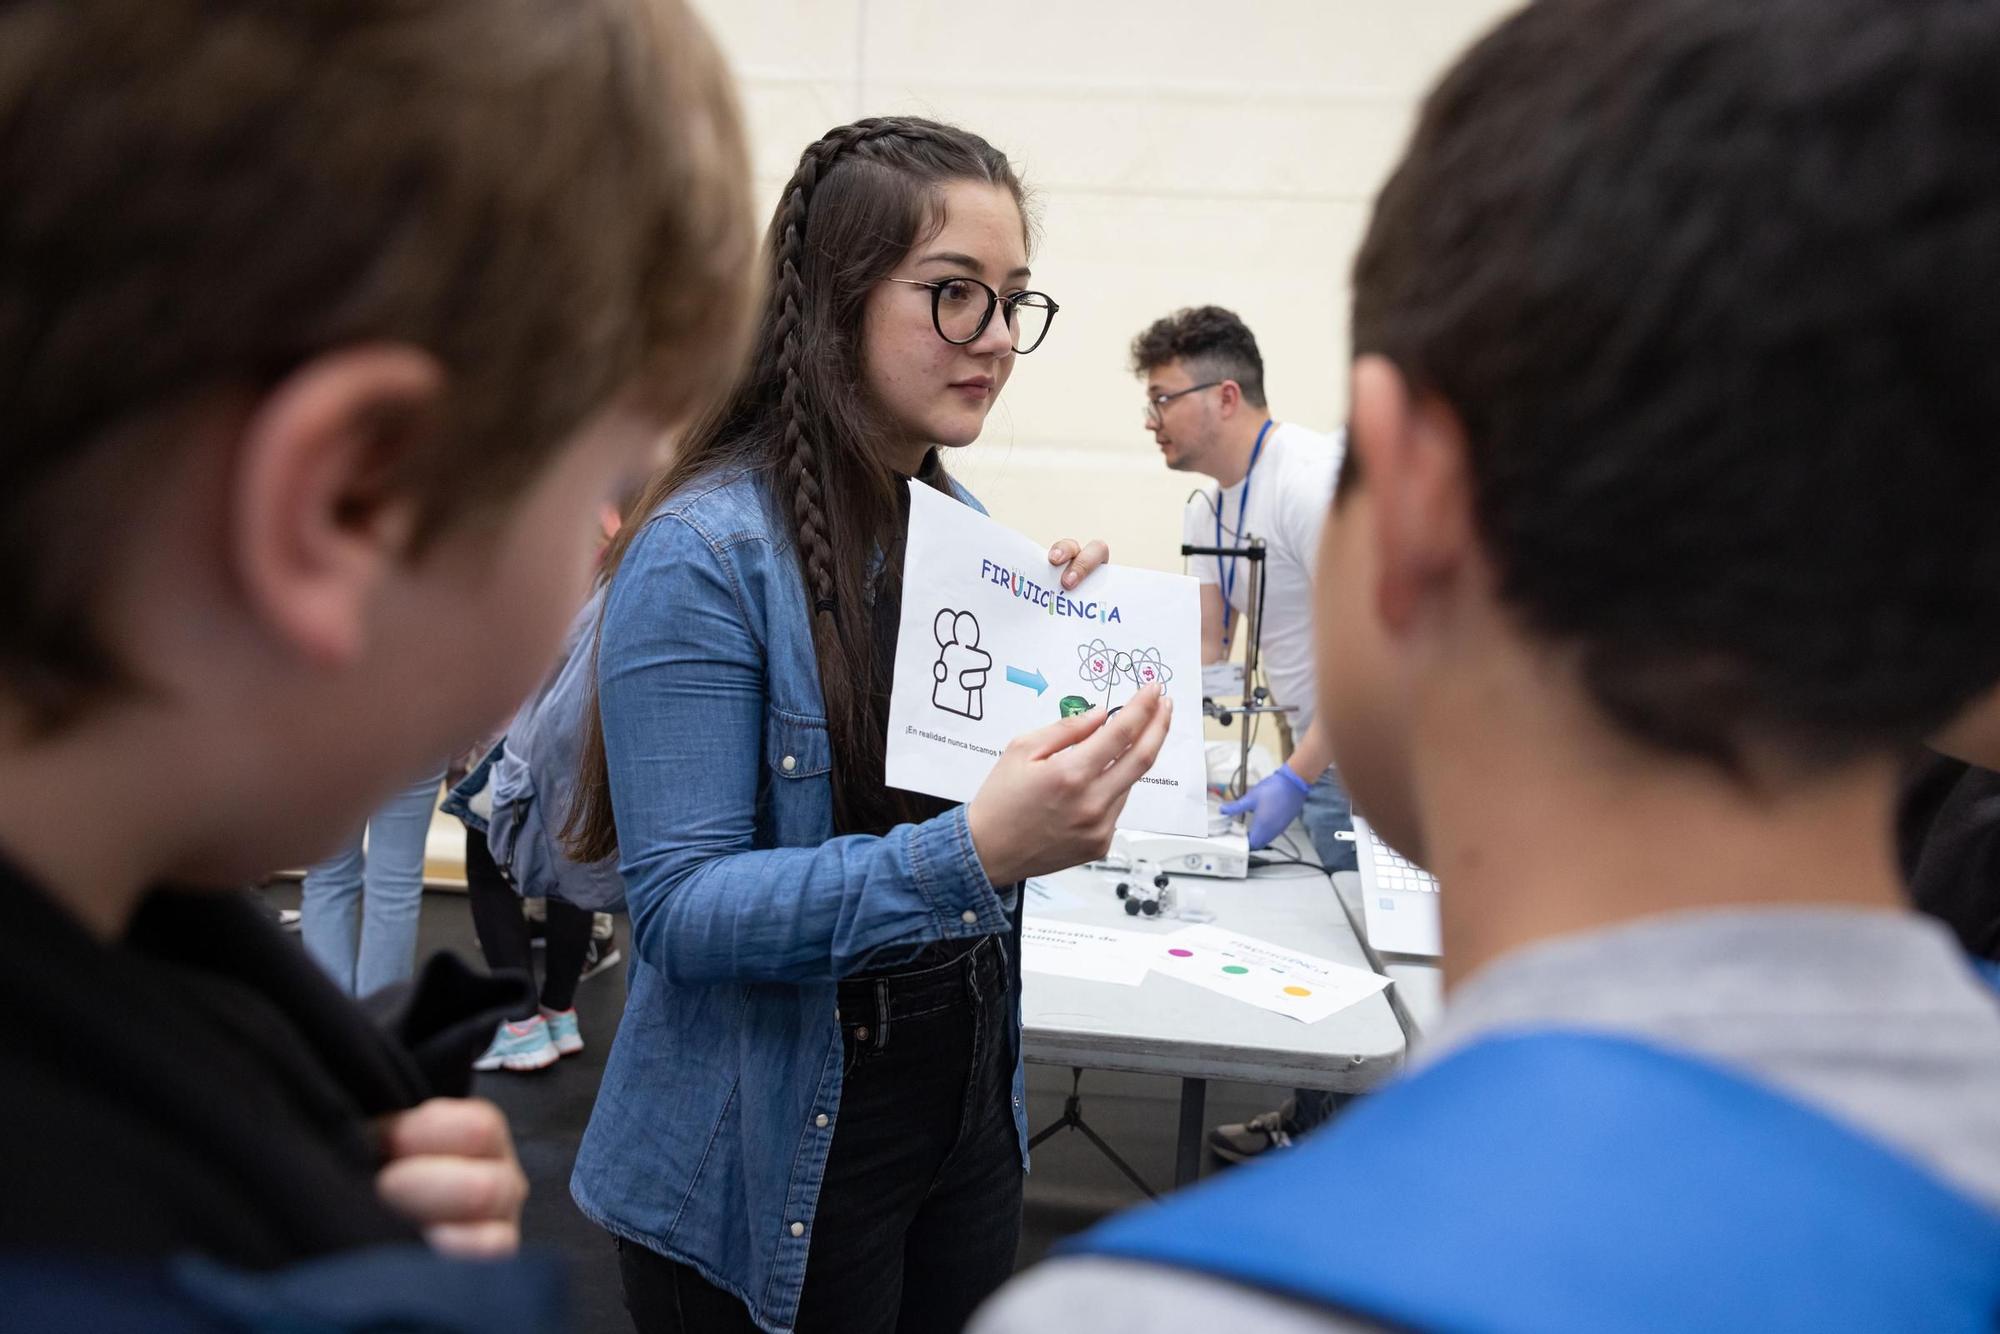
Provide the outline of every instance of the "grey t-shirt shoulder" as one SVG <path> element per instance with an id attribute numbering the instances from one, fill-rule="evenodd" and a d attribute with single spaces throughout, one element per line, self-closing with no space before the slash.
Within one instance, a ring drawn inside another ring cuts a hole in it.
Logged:
<path id="1" fill-rule="evenodd" d="M 1667 915 L 1542 943 L 1499 959 L 1455 989 L 1439 1031 L 1412 1062 L 1417 1068 L 1481 1037 L 1522 1028 L 1580 1028 L 1650 1039 L 1693 1052 L 1778 1088 L 1904 1153 L 1968 1194 L 2000 1209 L 2000 999 L 1974 974 L 1946 930 L 1908 913 L 1760 908 Z M 974 1321 L 972 1334 L 1042 1334 L 1051 1328 L 1087 1328 L 1098 1334 L 1242 1328 L 1281 1334 L 1333 1334 L 1377 1327 L 1219 1280 L 1129 1261 L 1082 1257 L 1046 1263 L 1010 1284 Z M 1330 1205 L 1327 1225 L 1348 1226 Z"/>
<path id="2" fill-rule="evenodd" d="M 1088 1330 L 1093 1334 L 1150 1334 L 1154 1331 L 1220 1332 L 1253 1331 L 1257 1334 L 1361 1334 L 1381 1328 L 1207 1276 L 1126 1260 L 1079 1257 L 1046 1261 L 1013 1280 L 978 1313 L 967 1334 L 1050 1334 L 1054 1331 Z"/>

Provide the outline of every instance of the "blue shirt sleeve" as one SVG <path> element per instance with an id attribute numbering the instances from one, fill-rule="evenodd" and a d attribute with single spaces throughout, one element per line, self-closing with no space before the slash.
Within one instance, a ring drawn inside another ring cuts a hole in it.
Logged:
<path id="1" fill-rule="evenodd" d="M 829 980 L 855 974 L 880 950 L 1009 930 L 1006 909 L 975 854 L 963 805 L 921 824 L 898 826 L 885 836 L 840 835 L 812 847 L 759 847 L 759 802 L 769 701 L 763 615 L 752 616 L 742 562 L 773 559 L 769 544 L 757 538 L 723 549 L 679 515 L 655 518 L 630 547 L 607 597 L 598 661 L 600 711 L 635 950 L 673 984 Z"/>

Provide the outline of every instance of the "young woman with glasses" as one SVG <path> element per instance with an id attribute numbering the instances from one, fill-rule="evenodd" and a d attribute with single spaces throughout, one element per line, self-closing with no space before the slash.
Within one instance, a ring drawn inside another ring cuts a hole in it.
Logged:
<path id="1" fill-rule="evenodd" d="M 887 117 L 838 128 L 806 149 L 769 227 L 770 282 L 752 365 L 733 398 L 689 439 L 614 547 L 599 650 L 600 751 L 586 757 L 571 851 L 589 859 L 618 852 L 629 895 L 635 958 L 628 1004 L 572 1181 L 579 1206 L 619 1238 L 627 1304 L 641 1330 L 953 1331 L 1013 1267 L 1025 1156 L 1019 1034 L 1019 881 L 1101 855 L 1129 788 L 1151 766 L 1168 728 L 1167 702 L 1152 692 L 1106 721 L 1094 711 L 1018 738 L 971 802 L 959 805 L 885 787 L 883 765 L 910 478 L 975 504 L 945 473 L 939 453 L 972 443 L 1020 355 L 1042 343 L 1058 307 L 1031 287 L 1023 185 L 1005 157 L 978 136 L 926 120 Z M 1069 588 L 1107 558 L 1104 546 L 1061 541 L 1049 553 Z"/>

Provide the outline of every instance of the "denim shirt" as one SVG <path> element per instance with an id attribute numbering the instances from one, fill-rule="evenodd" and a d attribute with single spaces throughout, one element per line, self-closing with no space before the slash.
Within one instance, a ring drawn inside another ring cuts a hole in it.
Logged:
<path id="1" fill-rule="evenodd" d="M 766 475 L 736 470 L 702 479 L 667 500 L 634 538 L 609 589 L 597 663 L 601 714 L 634 945 L 627 1007 L 576 1162 L 571 1191 L 582 1212 L 616 1235 L 686 1264 L 743 1300 L 760 1327 L 786 1332 L 796 1321 L 821 1180 L 839 1115 L 843 1065 L 836 982 L 929 942 L 1011 932 L 1007 895 L 988 880 L 974 850 L 964 806 L 882 836 L 833 836 L 832 759 L 803 584 L 790 533 Z M 1026 1133 L 1018 1032 L 1015 1027 L 1013 1110 L 1025 1169 Z"/>

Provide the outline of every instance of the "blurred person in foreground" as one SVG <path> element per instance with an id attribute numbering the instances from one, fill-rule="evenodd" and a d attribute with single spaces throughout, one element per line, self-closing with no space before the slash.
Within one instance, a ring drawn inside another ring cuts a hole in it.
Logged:
<path id="1" fill-rule="evenodd" d="M 974 1326 L 982 1334 L 1048 1329 L 1866 1330 L 1990 1328 L 2000 1286 L 2000 1005 L 1943 926 L 1907 907 L 1891 833 L 1902 758 L 2000 678 L 2000 379 L 1999 229 L 2000 7 L 1958 0 L 1543 0 L 1506 19 L 1445 75 L 1378 203 L 1354 272 L 1350 440 L 1319 579 L 1322 713 L 1355 803 L 1387 839 L 1441 876 L 1447 1015 L 1410 1073 L 1295 1150 L 1112 1221 L 1004 1293 Z"/>
<path id="2" fill-rule="evenodd" d="M 1914 760 L 1907 774 L 1898 813 L 1899 848 L 1913 903 L 1951 927 L 1965 950 L 1986 975 L 2000 984 L 2000 690 L 1992 691 L 1943 729 Z"/>
<path id="3" fill-rule="evenodd" d="M 543 673 L 595 570 L 589 517 L 656 464 L 662 435 L 733 374 L 745 326 L 754 244 L 738 115 L 717 52 L 677 0 L 337 0 L 26 0 L 0 8 L 0 691 L 0 1181 L 0 1307 L 10 1328 L 544 1329 L 554 1320 L 555 1288 L 543 1263 L 451 1260 L 512 1254 L 526 1185 L 498 1110 L 464 1098 L 475 1059 L 516 989 L 435 959 L 379 1028 L 232 887 L 328 852 L 397 782 L 494 725 Z"/>

